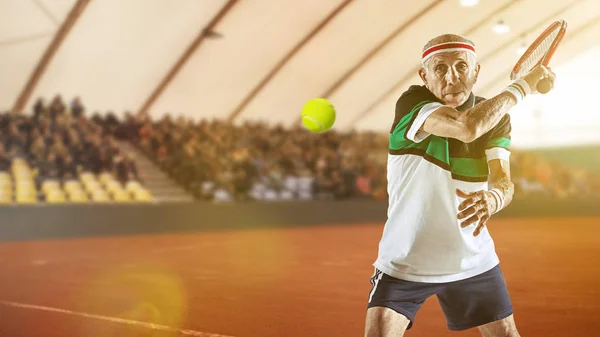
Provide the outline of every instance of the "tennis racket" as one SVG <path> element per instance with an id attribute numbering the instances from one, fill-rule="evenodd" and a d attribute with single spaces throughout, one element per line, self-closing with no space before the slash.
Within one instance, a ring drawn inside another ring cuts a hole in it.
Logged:
<path id="1" fill-rule="evenodd" d="M 529 72 L 535 67 L 539 65 L 548 66 L 550 60 L 565 36 L 567 25 L 566 21 L 562 20 L 558 20 L 553 23 L 547 28 L 541 34 L 528 48 L 515 65 L 510 75 L 511 80 L 515 80 L 521 78 Z M 537 91 L 544 95 L 552 89 L 552 82 L 548 79 L 541 79 L 537 85 Z"/>

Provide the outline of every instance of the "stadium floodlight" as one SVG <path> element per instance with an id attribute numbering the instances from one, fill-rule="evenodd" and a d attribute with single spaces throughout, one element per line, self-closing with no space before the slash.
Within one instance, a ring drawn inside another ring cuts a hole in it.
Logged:
<path id="1" fill-rule="evenodd" d="M 504 21 L 500 20 L 499 22 L 494 25 L 493 30 L 498 34 L 504 34 L 509 32 L 510 30 L 510 28 Z"/>
<path id="2" fill-rule="evenodd" d="M 480 2 L 477 0 L 460 0 L 460 5 L 464 7 L 471 7 L 476 5 Z"/>

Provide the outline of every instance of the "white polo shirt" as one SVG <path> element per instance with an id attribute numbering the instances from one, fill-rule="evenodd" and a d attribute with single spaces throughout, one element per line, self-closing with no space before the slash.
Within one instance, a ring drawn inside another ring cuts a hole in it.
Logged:
<path id="1" fill-rule="evenodd" d="M 456 189 L 472 192 L 488 188 L 488 161 L 494 159 L 508 159 L 510 142 L 510 119 L 508 114 L 489 132 L 473 142 L 467 144 L 455 139 L 439 137 L 419 130 L 426 118 L 442 104 L 425 86 L 411 86 L 397 101 L 395 118 L 390 135 L 387 171 L 389 200 L 388 217 L 379 246 L 379 254 L 374 266 L 389 276 L 409 281 L 432 283 L 450 282 L 468 278 L 489 270 L 499 263 L 492 238 L 485 227 L 476 238 L 473 234 L 476 224 L 462 229 L 457 218 L 458 206 L 462 200 L 456 194 Z M 463 111 L 472 107 L 483 99 L 472 95 L 458 110 Z"/>

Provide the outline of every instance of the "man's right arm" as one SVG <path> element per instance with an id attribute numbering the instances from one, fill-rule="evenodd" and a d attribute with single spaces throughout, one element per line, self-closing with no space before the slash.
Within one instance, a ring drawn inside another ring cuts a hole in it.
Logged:
<path id="1" fill-rule="evenodd" d="M 466 143 L 469 143 L 482 136 L 494 127 L 510 109 L 518 103 L 516 99 L 510 92 L 502 92 L 502 93 L 490 99 L 484 101 L 476 105 L 472 108 L 464 112 L 460 112 L 453 108 L 448 106 L 440 106 L 430 114 L 421 126 L 421 130 L 427 133 L 443 137 L 454 138 Z M 522 78 L 527 82 L 534 93 L 539 80 L 546 78 L 554 79 L 554 75 L 549 70 L 542 66 L 538 66 Z"/>
<path id="2" fill-rule="evenodd" d="M 454 138 L 466 143 L 470 143 L 492 129 L 517 102 L 513 95 L 507 92 L 504 92 L 494 97 L 484 101 L 476 105 L 472 108 L 464 112 L 460 112 L 451 107 L 445 106 L 441 106 L 426 119 L 422 127 L 423 131 L 442 137 Z"/>

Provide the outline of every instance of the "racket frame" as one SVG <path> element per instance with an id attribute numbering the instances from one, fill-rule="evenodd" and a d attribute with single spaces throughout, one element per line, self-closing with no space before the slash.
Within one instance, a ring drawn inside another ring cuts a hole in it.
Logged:
<path id="1" fill-rule="evenodd" d="M 550 60 L 558 48 L 566 33 L 567 23 L 563 20 L 557 20 L 545 29 L 528 48 L 516 63 L 511 72 L 510 77 L 511 80 L 517 80 L 516 75 L 521 69 L 524 62 L 541 43 L 544 39 L 558 28 L 559 31 L 548 50 L 536 64 L 532 68 L 541 64 L 545 66 L 548 66 Z"/>

